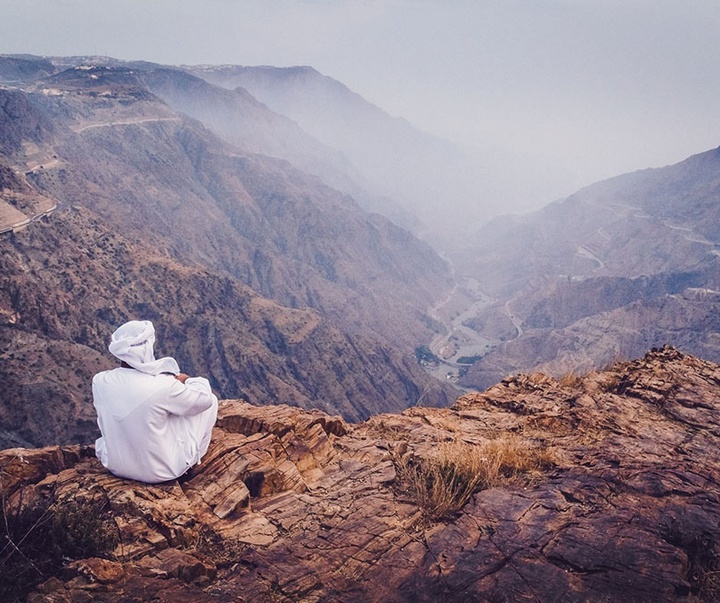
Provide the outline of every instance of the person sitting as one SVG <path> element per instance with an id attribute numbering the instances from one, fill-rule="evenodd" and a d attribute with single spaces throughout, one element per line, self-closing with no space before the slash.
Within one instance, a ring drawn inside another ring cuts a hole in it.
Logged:
<path id="1" fill-rule="evenodd" d="M 155 332 L 152 322 L 133 320 L 121 326 L 112 335 L 108 350 L 123 363 L 120 367 L 98 373 L 92 379 L 92 390 L 101 436 L 95 443 L 96 455 L 104 467 L 117 476 L 149 483 L 157 483 L 175 479 L 200 462 L 209 447 L 213 426 L 217 418 L 218 402 L 207 379 L 200 377 L 191 377 L 181 372 L 175 358 L 167 357 L 156 359 L 154 355 Z"/>

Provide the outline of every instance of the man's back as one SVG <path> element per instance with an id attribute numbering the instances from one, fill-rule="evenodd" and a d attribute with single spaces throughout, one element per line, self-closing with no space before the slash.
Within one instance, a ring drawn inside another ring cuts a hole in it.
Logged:
<path id="1" fill-rule="evenodd" d="M 199 461 L 199 444 L 194 425 L 199 415 L 218 403 L 206 380 L 201 378 L 188 379 L 185 384 L 168 374 L 153 375 L 124 367 L 98 373 L 93 380 L 93 395 L 99 426 L 103 436 L 96 441 L 96 452 L 103 465 L 116 475 L 151 483 L 171 480 L 181 475 L 190 467 Z"/>

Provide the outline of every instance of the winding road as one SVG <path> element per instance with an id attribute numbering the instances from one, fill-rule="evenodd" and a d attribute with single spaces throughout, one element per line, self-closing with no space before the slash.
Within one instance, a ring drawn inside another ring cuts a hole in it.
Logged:
<path id="1" fill-rule="evenodd" d="M 152 118 L 139 118 L 128 120 L 122 120 L 112 121 L 94 124 L 90 124 L 77 128 L 73 128 L 74 133 L 81 133 L 89 129 L 94 128 L 107 127 L 125 125 L 132 125 L 142 123 L 153 122 L 170 121 L 179 122 L 183 120 L 178 117 L 156 117 Z"/>
<path id="2" fill-rule="evenodd" d="M 441 372 L 447 371 L 441 367 L 449 367 L 457 369 L 467 368 L 467 364 L 457 363 L 458 359 L 464 356 L 473 356 L 484 355 L 493 344 L 493 340 L 462 324 L 468 320 L 478 315 L 481 310 L 493 302 L 491 298 L 480 291 L 476 282 L 466 279 L 466 285 L 462 286 L 456 283 L 445 299 L 439 302 L 428 311 L 429 315 L 434 319 L 444 324 L 446 328 L 446 333 L 436 336 L 428 346 L 430 350 L 442 363 L 439 369 L 431 372 L 439 377 Z M 449 321 L 441 316 L 440 309 L 451 302 L 457 294 L 469 295 L 474 300 L 467 309 Z M 453 347 L 453 355 L 447 358 L 443 357 L 443 348 L 449 345 Z"/>
<path id="3" fill-rule="evenodd" d="M 521 337 L 524 332 L 521 325 L 521 321 L 514 315 L 510 308 L 510 304 L 518 298 L 513 298 L 507 301 L 504 305 L 505 311 L 512 322 L 517 332 L 517 338 Z"/>

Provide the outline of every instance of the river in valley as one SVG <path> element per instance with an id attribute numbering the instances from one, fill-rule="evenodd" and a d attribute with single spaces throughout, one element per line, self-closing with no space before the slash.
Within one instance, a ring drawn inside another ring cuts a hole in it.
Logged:
<path id="1" fill-rule="evenodd" d="M 431 352 L 440 359 L 440 364 L 425 363 L 424 366 L 427 371 L 437 378 L 450 381 L 464 391 L 457 383 L 460 371 L 470 365 L 471 361 L 461 363 L 457 361 L 484 356 L 498 342 L 463 324 L 473 318 L 495 301 L 481 290 L 479 282 L 471 278 L 465 278 L 452 289 L 445 300 L 441 301 L 429 310 L 429 315 L 434 319 L 444 324 L 447 332 L 437 336 L 428 346 Z"/>

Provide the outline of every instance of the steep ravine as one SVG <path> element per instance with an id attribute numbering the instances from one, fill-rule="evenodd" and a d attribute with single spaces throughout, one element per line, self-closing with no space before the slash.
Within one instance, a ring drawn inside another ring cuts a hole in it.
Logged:
<path id="1" fill-rule="evenodd" d="M 177 357 L 186 372 L 207 375 L 216 391 L 224 398 L 242 397 L 256 404 L 285 403 L 342 414 L 347 420 L 362 420 L 377 412 L 402 410 L 422 399 L 447 406 L 454 396 L 450 387 L 429 377 L 416 363 L 412 350 L 436 329 L 425 309 L 450 286 L 445 264 L 430 247 L 382 217 L 366 213 L 350 198 L 288 163 L 229 145 L 196 121 L 176 111 L 150 92 L 133 69 L 98 66 L 45 73 L 43 67 L 31 72 L 41 77 L 18 88 L 0 87 L 0 176 L 0 200 L 9 204 L 40 199 L 58 204 L 54 213 L 21 231 L 0 233 L 0 425 L 0 446 L 91 442 L 96 435 L 89 389 L 91 375 L 114 364 L 106 349 L 109 335 L 126 319 L 151 319 L 157 324 L 159 349 Z M 238 115 L 250 122 L 263 117 Z"/>

